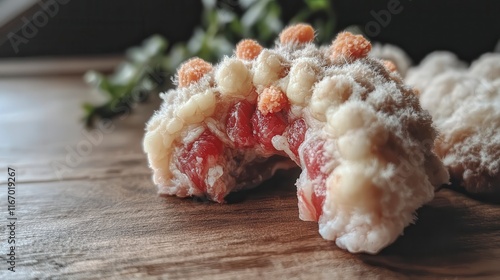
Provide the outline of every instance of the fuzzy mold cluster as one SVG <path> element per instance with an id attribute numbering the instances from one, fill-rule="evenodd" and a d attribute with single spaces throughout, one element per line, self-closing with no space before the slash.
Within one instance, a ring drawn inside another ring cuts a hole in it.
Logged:
<path id="1" fill-rule="evenodd" d="M 430 112 L 441 135 L 436 143 L 436 152 L 442 159 L 445 165 L 449 170 L 453 182 L 462 187 L 470 193 L 496 200 L 500 199 L 500 54 L 489 53 L 482 56 L 468 67 L 450 52 L 435 52 L 426 57 L 419 66 L 411 69 L 408 73 L 407 82 L 415 86 L 421 91 L 420 98 L 422 106 Z"/>
<path id="2" fill-rule="evenodd" d="M 395 64 L 368 56 L 372 46 L 364 37 L 346 32 L 339 34 L 330 46 L 318 47 L 314 44 L 314 30 L 307 24 L 298 24 L 284 29 L 274 48 L 264 48 L 254 41 L 245 40 L 238 44 L 234 55 L 213 66 L 197 58 L 188 61 L 180 67 L 176 79 L 178 87 L 162 94 L 163 103 L 147 124 L 144 145 L 153 173 L 153 179 L 161 194 L 184 196 L 205 196 L 216 202 L 223 202 L 228 193 L 257 185 L 279 168 L 301 167 L 302 172 L 296 183 L 299 206 L 299 216 L 302 220 L 319 222 L 319 233 L 326 239 L 335 241 L 338 246 L 352 252 L 376 253 L 396 240 L 406 226 L 415 221 L 415 210 L 433 198 L 435 187 L 448 182 L 448 173 L 432 149 L 436 135 L 430 115 L 420 107 L 418 97 L 412 88 L 404 85 Z"/>

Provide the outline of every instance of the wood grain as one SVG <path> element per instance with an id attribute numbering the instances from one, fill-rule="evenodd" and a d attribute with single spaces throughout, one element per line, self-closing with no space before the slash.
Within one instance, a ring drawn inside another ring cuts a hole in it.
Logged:
<path id="1" fill-rule="evenodd" d="M 2 231 L 0 279 L 119 279 L 140 278 L 165 279 L 378 279 L 500 279 L 500 206 L 477 201 L 447 189 L 438 192 L 435 200 L 418 211 L 419 221 L 406 229 L 404 235 L 378 255 L 351 254 L 339 249 L 331 242 L 323 240 L 317 232 L 317 223 L 299 221 L 294 183 L 299 171 L 283 173 L 254 190 L 233 196 L 234 203 L 221 205 L 197 200 L 157 196 L 141 146 L 144 123 L 158 105 L 158 99 L 136 109 L 135 113 L 113 123 L 114 127 L 85 157 L 59 180 L 52 163 L 65 161 L 68 154 L 66 147 L 75 147 L 87 139 L 82 133 L 80 105 L 83 100 L 90 100 L 89 91 L 78 76 L 34 78 L 0 79 L 0 167 L 12 166 L 18 170 L 17 202 L 18 208 L 17 248 L 18 260 L 15 274 L 6 270 L 6 231 Z M 6 216 L 6 174 L 0 173 L 0 211 Z"/>

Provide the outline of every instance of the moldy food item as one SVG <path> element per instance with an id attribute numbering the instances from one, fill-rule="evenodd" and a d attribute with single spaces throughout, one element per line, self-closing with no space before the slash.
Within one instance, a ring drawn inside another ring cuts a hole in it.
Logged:
<path id="1" fill-rule="evenodd" d="M 435 187 L 448 182 L 448 175 L 441 162 L 431 150 L 436 136 L 430 115 L 420 107 L 418 98 L 412 89 L 404 85 L 393 64 L 367 56 L 372 45 L 361 36 L 345 32 L 339 34 L 330 46 L 318 48 L 314 43 L 314 29 L 305 23 L 287 27 L 282 33 L 275 47 L 267 50 L 253 40 L 244 40 L 237 45 L 234 55 L 213 66 L 198 58 L 190 59 L 179 68 L 177 79 L 178 87 L 162 94 L 163 104 L 147 124 L 144 147 L 154 174 L 153 179 L 161 194 L 180 196 L 204 196 L 221 204 L 230 192 L 253 187 L 270 177 L 276 169 L 301 166 L 302 172 L 296 183 L 300 218 L 306 221 L 318 221 L 320 234 L 326 239 L 334 240 L 338 246 L 353 252 L 377 253 L 396 239 L 407 225 L 415 221 L 415 210 L 433 198 Z"/>
<path id="2" fill-rule="evenodd" d="M 467 192 L 486 199 L 500 201 L 500 54 L 485 54 L 471 64 L 469 68 L 454 55 L 448 52 L 435 52 L 426 57 L 419 66 L 411 69 L 408 74 L 407 81 L 415 86 L 421 91 L 420 98 L 422 106 L 430 112 L 441 135 L 436 142 L 436 152 L 442 159 L 450 174 L 455 185 L 464 188 Z"/>

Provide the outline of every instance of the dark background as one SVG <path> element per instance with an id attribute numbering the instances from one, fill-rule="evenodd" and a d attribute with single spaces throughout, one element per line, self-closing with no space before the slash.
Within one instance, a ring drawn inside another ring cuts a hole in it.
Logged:
<path id="1" fill-rule="evenodd" d="M 199 0 L 168 1 L 162 0 L 132 1 L 72 0 L 64 5 L 60 5 L 60 10 L 28 43 L 19 45 L 19 53 L 15 52 L 8 39 L 0 47 L 0 57 L 16 57 L 62 55 L 82 55 L 120 53 L 128 47 L 138 44 L 145 38 L 154 33 L 162 34 L 171 42 L 187 40 L 191 35 L 193 28 L 200 24 L 202 4 Z M 399 0 L 402 10 L 399 14 L 392 15 L 390 23 L 376 36 L 371 37 L 372 40 L 399 45 L 417 62 L 432 50 L 449 50 L 457 53 L 460 58 L 469 61 L 488 51 L 492 51 L 500 37 L 500 0 L 463 1 L 443 0 Z M 334 10 L 337 16 L 337 32 L 350 25 L 358 25 L 363 29 L 368 22 L 375 20 L 371 11 L 377 12 L 387 8 L 388 0 L 363 1 L 359 0 L 333 1 Z M 281 0 L 284 23 L 306 5 L 300 0 Z M 12 22 L 17 30 L 22 25 L 23 21 L 19 18 Z M 7 34 L 12 31 L 4 28 L 0 33 L 1 38 L 7 38 Z M 36 5 L 34 12 L 42 9 Z"/>

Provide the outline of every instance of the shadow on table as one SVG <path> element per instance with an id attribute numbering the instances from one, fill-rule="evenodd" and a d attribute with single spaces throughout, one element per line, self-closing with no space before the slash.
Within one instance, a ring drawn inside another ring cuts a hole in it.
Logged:
<path id="1" fill-rule="evenodd" d="M 377 255 L 360 254 L 359 258 L 369 265 L 381 266 L 397 272 L 423 276 L 428 275 L 441 275 L 445 277 L 483 277 L 500 275 L 500 218 L 498 209 L 492 212 L 487 211 L 486 206 L 471 200 L 446 189 L 445 193 L 438 193 L 435 200 L 428 205 L 418 210 L 418 220 L 415 225 L 409 226 L 398 240 Z M 467 201 L 457 205 L 457 201 Z M 492 239 L 497 242 L 491 243 Z"/>
<path id="2" fill-rule="evenodd" d="M 336 251 L 335 256 L 347 259 L 354 258 L 372 266 L 379 267 L 407 275 L 427 277 L 451 277 L 492 278 L 500 274 L 500 206 L 483 203 L 447 189 L 440 190 L 433 201 L 417 211 L 418 219 L 416 223 L 406 228 L 403 235 L 394 243 L 376 255 L 360 254 L 349 254 L 336 247 L 335 243 L 323 240 L 317 232 L 317 225 L 298 220 L 294 183 L 300 172 L 298 169 L 292 172 L 279 174 L 255 189 L 244 191 L 234 194 L 230 198 L 231 203 L 223 207 L 213 202 L 201 203 L 173 198 L 168 200 L 173 203 L 186 205 L 190 210 L 184 214 L 180 222 L 182 226 L 196 232 L 215 230 L 232 225 L 232 231 L 243 234 L 250 229 L 258 231 L 268 229 L 265 225 L 280 224 L 281 231 L 292 228 L 301 229 L 301 234 L 297 238 L 310 245 L 317 251 Z M 273 231 L 272 243 L 291 242 L 287 237 Z M 254 244 L 259 244 L 264 240 L 257 238 Z M 302 244 L 297 250 L 308 250 Z M 205 212 L 211 213 L 208 217 Z"/>

